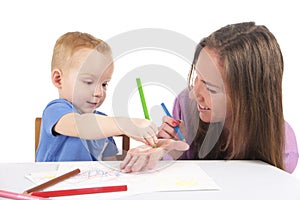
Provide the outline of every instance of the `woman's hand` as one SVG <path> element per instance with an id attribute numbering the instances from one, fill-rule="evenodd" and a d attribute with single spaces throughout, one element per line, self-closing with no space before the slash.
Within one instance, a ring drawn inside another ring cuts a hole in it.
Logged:
<path id="1" fill-rule="evenodd" d="M 159 139 L 156 148 L 151 147 L 146 145 L 140 146 L 136 148 L 131 149 L 128 151 L 126 156 L 120 166 L 120 169 L 125 172 L 134 172 L 146 170 L 150 170 L 154 168 L 159 160 L 166 154 L 171 151 L 175 150 L 180 151 L 185 151 L 189 149 L 189 145 L 186 143 L 182 141 L 176 141 L 172 139 Z"/>
<path id="2" fill-rule="evenodd" d="M 172 139 L 179 140 L 178 134 L 176 132 L 174 128 L 175 126 L 179 126 L 179 128 L 185 137 L 186 137 L 184 124 L 182 121 L 176 120 L 170 117 L 166 116 L 164 116 L 162 120 L 163 123 L 162 124 L 159 129 L 158 136 L 158 138 L 168 139 Z"/>

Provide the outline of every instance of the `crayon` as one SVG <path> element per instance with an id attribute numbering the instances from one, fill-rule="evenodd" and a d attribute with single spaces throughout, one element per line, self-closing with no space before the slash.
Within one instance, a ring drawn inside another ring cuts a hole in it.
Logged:
<path id="1" fill-rule="evenodd" d="M 0 190 L 0 197 L 8 198 L 9 199 L 24 200 L 42 200 L 46 199 L 46 198 L 34 196 L 32 196 L 28 194 L 22 194 L 11 192 L 10 191 Z"/>
<path id="2" fill-rule="evenodd" d="M 174 128 L 180 139 L 180 140 L 185 141 L 185 139 L 178 126 L 179 125 L 175 126 Z M 164 103 L 161 103 L 161 105 L 167 116 L 172 117 L 165 105 Z"/>
<path id="3" fill-rule="evenodd" d="M 33 192 L 32 195 L 42 197 L 51 197 L 66 196 L 77 195 L 88 194 L 101 193 L 112 192 L 127 191 L 127 185 L 120 185 L 118 186 L 110 186 L 98 187 L 88 188 L 70 189 L 63 190 L 47 191 L 37 192 Z"/>
<path id="4" fill-rule="evenodd" d="M 150 118 L 147 107 L 146 102 L 143 91 L 142 84 L 140 78 L 136 78 L 136 80 L 137 84 L 140 97 L 144 113 L 145 119 L 151 120 L 150 119 Z"/>
<path id="5" fill-rule="evenodd" d="M 42 190 L 47 188 L 48 187 L 49 187 L 63 181 L 75 175 L 80 173 L 80 169 L 76 169 L 74 170 L 69 172 L 53 179 L 42 184 L 32 188 L 25 191 L 24 190 L 24 194 L 29 194 L 33 192 Z"/>
<path id="6" fill-rule="evenodd" d="M 140 78 L 136 78 L 136 82 L 137 84 L 140 97 L 144 113 L 145 119 L 151 120 L 150 119 L 150 118 L 147 107 L 145 98 L 142 85 Z M 156 148 L 157 144 L 155 144 L 151 147 Z"/>

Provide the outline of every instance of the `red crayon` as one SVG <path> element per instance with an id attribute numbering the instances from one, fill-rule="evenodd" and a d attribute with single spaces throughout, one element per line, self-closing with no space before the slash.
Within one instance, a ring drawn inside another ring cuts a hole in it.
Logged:
<path id="1" fill-rule="evenodd" d="M 110 186 L 98 187 L 88 188 L 72 189 L 62 190 L 50 191 L 36 192 L 32 192 L 31 196 L 32 195 L 34 196 L 45 197 L 51 197 L 66 196 L 77 195 L 88 194 L 101 193 L 112 192 L 127 191 L 127 185 L 120 185 L 118 186 Z"/>

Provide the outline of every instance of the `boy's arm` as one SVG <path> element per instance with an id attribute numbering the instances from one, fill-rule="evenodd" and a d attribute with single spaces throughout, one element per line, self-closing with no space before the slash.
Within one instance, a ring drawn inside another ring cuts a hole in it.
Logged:
<path id="1" fill-rule="evenodd" d="M 83 114 L 73 113 L 69 113 L 60 118 L 60 119 L 55 126 L 54 129 L 57 133 L 69 136 L 78 137 L 85 139 L 100 139 L 112 136 L 118 135 L 125 134 L 139 141 L 152 145 L 157 141 L 156 135 L 157 131 L 157 127 L 150 121 L 145 119 L 132 118 L 122 117 L 111 117 L 90 113 Z"/>
<path id="2" fill-rule="evenodd" d="M 68 113 L 60 118 L 54 128 L 55 132 L 56 132 L 63 135 L 83 138 L 84 139 L 100 139 L 115 135 L 118 135 L 123 134 L 122 133 L 119 128 L 112 123 L 112 119 L 109 117 L 91 113 L 82 114 L 74 113 Z M 106 125 L 101 127 L 100 123 Z"/>

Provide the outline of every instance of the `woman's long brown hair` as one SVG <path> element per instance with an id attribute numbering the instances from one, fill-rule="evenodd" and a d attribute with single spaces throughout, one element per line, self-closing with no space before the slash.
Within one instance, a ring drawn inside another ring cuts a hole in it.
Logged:
<path id="1" fill-rule="evenodd" d="M 252 22 L 244 23 L 234 24 L 223 27 L 202 40 L 197 47 L 195 54 L 196 61 L 202 48 L 207 47 L 213 50 L 217 53 L 220 62 L 223 66 L 224 74 L 223 80 L 227 82 L 228 90 L 227 92 L 231 98 L 233 115 L 231 127 L 226 131 L 220 127 L 220 123 L 209 124 L 205 123 L 200 120 L 197 134 L 193 143 L 194 146 L 193 159 L 254 159 L 261 160 L 284 170 L 283 157 L 285 140 L 284 131 L 284 123 L 282 103 L 282 90 L 283 60 L 281 51 L 276 39 L 272 33 L 264 26 L 259 26 Z M 218 141 L 209 153 L 201 157 L 199 152 L 204 143 L 205 138 L 212 134 L 207 132 L 209 129 L 220 132 Z"/>

